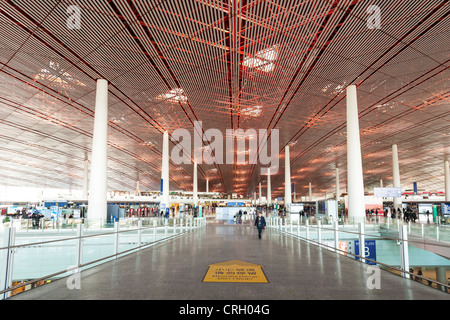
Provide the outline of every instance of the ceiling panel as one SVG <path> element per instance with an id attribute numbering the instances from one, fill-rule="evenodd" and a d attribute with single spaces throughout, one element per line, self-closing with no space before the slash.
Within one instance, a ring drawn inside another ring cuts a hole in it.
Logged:
<path id="1" fill-rule="evenodd" d="M 450 153 L 449 60 L 449 5 L 447 1 L 433 0 L 422 2 L 394 0 L 375 1 L 350 1 L 240 0 L 136 1 L 114 0 L 76 1 L 81 13 L 81 29 L 68 29 L 70 1 L 16 1 L 0 2 L 0 150 L 4 152 L 0 176 L 7 185 L 24 184 L 37 187 L 81 188 L 84 156 L 90 157 L 95 103 L 96 79 L 105 78 L 109 83 L 108 186 L 110 190 L 134 191 L 137 180 L 143 189 L 159 190 L 163 132 L 184 128 L 193 136 L 195 121 L 201 121 L 203 130 L 218 129 L 225 135 L 226 129 L 279 129 L 280 168 L 272 178 L 273 196 L 283 196 L 284 176 L 284 146 L 290 145 L 292 178 L 298 196 L 307 195 L 310 181 L 317 196 L 334 193 L 334 169 L 341 169 L 341 186 L 345 189 L 346 161 L 345 88 L 351 84 L 357 85 L 365 188 L 370 192 L 382 178 L 386 185 L 391 184 L 391 144 L 398 143 L 402 180 L 406 187 L 416 181 L 426 189 L 443 190 L 443 163 Z M 199 189 L 204 188 L 206 177 L 210 180 L 210 190 L 247 195 L 257 191 L 259 182 L 266 183 L 266 177 L 260 174 L 262 164 L 237 165 L 225 164 L 199 164 Z M 192 190 L 192 164 L 170 164 L 171 189 Z M 370 29 L 367 25 L 368 5 L 380 6 L 381 28 Z M 23 152 L 21 161 L 5 161 Z"/>

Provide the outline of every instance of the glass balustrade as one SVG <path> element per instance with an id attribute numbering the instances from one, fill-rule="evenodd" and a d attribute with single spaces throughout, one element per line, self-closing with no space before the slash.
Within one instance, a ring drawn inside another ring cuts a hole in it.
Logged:
<path id="1" fill-rule="evenodd" d="M 169 218 L 139 218 L 134 219 L 123 219 L 114 223 L 104 223 L 103 221 L 83 219 L 74 219 L 70 221 L 43 221 L 38 225 L 30 225 L 27 221 L 13 220 L 7 225 L 0 225 L 0 271 L 2 282 L 0 286 L 0 297 L 4 298 L 13 293 L 19 292 L 26 287 L 30 287 L 36 283 L 43 283 L 71 275 L 75 268 L 82 270 L 110 261 L 118 257 L 185 234 L 195 229 L 205 225 L 205 218 Z"/>

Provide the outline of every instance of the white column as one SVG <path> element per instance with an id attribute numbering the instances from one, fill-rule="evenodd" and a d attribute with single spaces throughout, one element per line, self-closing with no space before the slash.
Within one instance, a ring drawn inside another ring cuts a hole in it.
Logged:
<path id="1" fill-rule="evenodd" d="M 259 184 L 259 205 L 263 204 L 262 203 L 262 192 L 261 181 Z"/>
<path id="2" fill-rule="evenodd" d="M 88 195 L 89 177 L 89 163 L 87 154 L 86 154 L 84 162 L 83 182 L 82 198 L 83 200 L 87 200 L 88 199 Z"/>
<path id="3" fill-rule="evenodd" d="M 257 194 L 255 190 L 254 192 L 254 196 L 253 194 L 254 198 L 254 201 L 253 202 L 255 207 L 257 204 L 257 199 L 256 201 L 257 197 L 256 194 Z"/>
<path id="4" fill-rule="evenodd" d="M 271 179 L 270 166 L 267 170 L 267 204 L 268 206 L 271 205 Z"/>
<path id="5" fill-rule="evenodd" d="M 409 265 L 410 267 L 409 260 L 408 237 L 407 234 L 408 234 L 407 229 L 407 225 L 401 225 L 399 231 L 399 237 L 401 240 L 400 250 L 401 262 L 401 268 L 406 271 L 409 271 Z M 403 272 L 402 271 L 402 276 L 409 279 L 410 278 L 410 274 Z"/>
<path id="6" fill-rule="evenodd" d="M 399 168 L 398 149 L 396 144 L 392 144 L 392 155 L 393 175 L 393 187 L 397 188 L 401 188 L 400 173 Z M 395 197 L 393 199 L 393 205 L 396 210 L 398 210 L 398 208 L 402 209 L 402 202 L 401 198 Z"/>
<path id="7" fill-rule="evenodd" d="M 140 184 L 138 180 L 136 183 L 136 195 L 139 196 L 140 196 Z"/>
<path id="8" fill-rule="evenodd" d="M 161 204 L 166 206 L 165 207 L 165 208 L 169 208 L 169 141 L 168 132 L 164 132 L 163 137 L 162 163 L 161 176 L 162 189 Z"/>
<path id="9" fill-rule="evenodd" d="M 312 185 L 310 181 L 309 183 L 309 200 L 311 203 L 312 199 Z"/>
<path id="10" fill-rule="evenodd" d="M 384 180 L 380 179 L 380 188 L 383 188 L 383 181 Z"/>
<path id="11" fill-rule="evenodd" d="M 286 210 L 290 211 L 290 206 L 292 202 L 291 178 L 290 163 L 290 153 L 289 146 L 286 146 L 285 149 L 285 195 L 284 202 Z"/>
<path id="12" fill-rule="evenodd" d="M 365 263 L 366 260 L 364 259 L 365 255 L 365 227 L 364 223 L 360 222 L 358 224 L 359 242 L 359 255 L 361 256 L 360 261 L 364 263 Z"/>
<path id="13" fill-rule="evenodd" d="M 210 180 L 206 179 L 206 192 L 209 192 L 209 181 Z"/>
<path id="14" fill-rule="evenodd" d="M 449 161 L 447 160 L 445 161 L 444 162 L 445 181 L 445 201 L 450 201 L 450 174 Z"/>
<path id="15" fill-rule="evenodd" d="M 198 163 L 194 162 L 193 171 L 193 203 L 194 207 L 197 207 L 198 205 L 198 193 L 197 176 L 197 164 Z"/>
<path id="16" fill-rule="evenodd" d="M 89 220 L 98 222 L 102 221 L 106 222 L 107 214 L 107 146 L 108 112 L 108 81 L 103 79 L 98 79 L 97 81 L 95 107 L 94 124 L 92 143 L 90 180 L 88 202 L 88 213 L 87 217 Z"/>
<path id="17" fill-rule="evenodd" d="M 336 192 L 336 201 L 338 201 L 339 203 L 340 197 L 340 184 L 339 169 L 337 166 L 335 170 L 336 174 L 335 172 L 336 186 L 335 184 Z"/>
<path id="18" fill-rule="evenodd" d="M 347 109 L 346 115 L 347 119 L 347 178 L 348 200 L 348 217 L 351 222 L 359 223 L 364 221 L 365 213 L 364 189 L 360 137 L 358 113 L 357 94 L 355 85 L 351 85 L 347 87 L 347 93 L 346 97 Z"/>

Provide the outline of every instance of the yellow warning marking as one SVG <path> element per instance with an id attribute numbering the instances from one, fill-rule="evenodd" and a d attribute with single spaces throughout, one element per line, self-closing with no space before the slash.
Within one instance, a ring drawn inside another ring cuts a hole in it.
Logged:
<path id="1" fill-rule="evenodd" d="M 239 282 L 262 283 L 269 283 L 262 269 L 263 266 L 242 261 L 238 260 L 231 260 L 215 264 L 209 265 L 209 268 L 202 282 Z"/>

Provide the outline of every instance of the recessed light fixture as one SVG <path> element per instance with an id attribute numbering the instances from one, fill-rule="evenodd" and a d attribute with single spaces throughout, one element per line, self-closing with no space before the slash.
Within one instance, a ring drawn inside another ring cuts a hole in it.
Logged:
<path id="1" fill-rule="evenodd" d="M 254 117 L 258 117 L 261 115 L 262 111 L 262 106 L 258 105 L 257 106 L 249 107 L 245 108 L 241 110 L 241 114 L 244 115 Z"/>
<path id="2" fill-rule="evenodd" d="M 185 94 L 183 89 L 181 88 L 174 88 L 176 89 L 172 89 L 167 93 L 158 95 L 156 98 L 160 100 L 164 100 L 167 102 L 185 102 L 187 101 L 187 97 Z"/>
<path id="3" fill-rule="evenodd" d="M 259 51 L 252 57 L 245 57 L 242 63 L 244 66 L 254 68 L 265 72 L 269 72 L 273 70 L 275 65 L 274 66 L 274 62 L 278 56 L 278 45 L 275 45 L 268 48 Z"/>
<path id="4" fill-rule="evenodd" d="M 42 68 L 39 73 L 33 77 L 37 80 L 50 80 L 53 84 L 57 84 L 61 86 L 64 86 L 72 84 L 80 86 L 86 87 L 86 84 L 78 80 L 73 78 L 73 76 L 59 67 L 59 63 L 50 60 L 49 64 L 49 68 Z"/>

